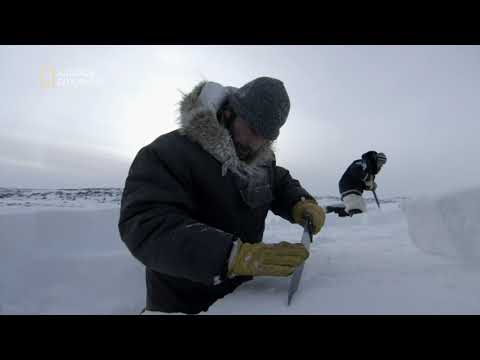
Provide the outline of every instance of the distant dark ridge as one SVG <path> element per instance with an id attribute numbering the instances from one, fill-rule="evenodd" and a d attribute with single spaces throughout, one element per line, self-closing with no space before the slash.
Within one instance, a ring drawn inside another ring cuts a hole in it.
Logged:
<path id="1" fill-rule="evenodd" d="M 60 188 L 56 190 L 60 190 L 69 191 L 86 190 L 114 190 L 112 189 L 119 190 L 123 190 L 123 188 L 113 187 L 89 187 L 85 188 Z"/>
<path id="2" fill-rule="evenodd" d="M 25 192 L 38 192 L 31 195 L 41 195 L 37 193 L 39 192 L 42 194 L 49 193 L 47 194 L 56 193 L 61 196 L 61 192 L 76 192 L 80 195 L 85 195 L 87 192 L 89 196 L 91 192 L 99 194 L 104 193 L 114 195 L 110 193 L 117 193 L 117 195 L 123 192 L 123 188 L 119 187 L 92 187 L 70 188 L 20 188 L 12 187 L 8 188 L 4 187 L 0 187 L 0 193 L 7 194 L 17 193 L 18 194 Z M 330 201 L 341 202 L 340 197 L 331 195 L 315 195 L 314 197 L 319 201 Z M 382 198 L 378 199 L 380 203 L 393 203 L 408 199 L 406 196 L 396 196 L 383 199 Z M 367 203 L 375 202 L 374 197 L 367 197 L 366 199 Z M 0 195 L 0 199 L 5 196 Z"/>
<path id="3" fill-rule="evenodd" d="M 396 196 L 394 197 L 389 197 L 384 199 L 380 198 L 379 199 L 379 203 L 394 203 L 409 199 L 407 198 L 409 197 L 401 196 Z M 328 195 L 324 196 L 320 196 L 316 195 L 317 196 L 314 196 L 317 201 L 332 201 L 341 202 L 341 198 L 338 196 L 332 196 Z M 364 197 L 367 203 L 375 203 L 375 199 L 372 197 L 368 197 L 367 199 L 364 195 Z"/>
<path id="4" fill-rule="evenodd" d="M 35 190 L 50 191 L 61 190 L 66 191 L 87 190 L 97 190 L 110 189 L 108 190 L 114 189 L 123 190 L 123 188 L 117 187 L 97 187 L 77 188 L 33 188 L 13 187 L 0 187 L 0 191 L 4 191 L 21 190 L 26 191 Z"/>

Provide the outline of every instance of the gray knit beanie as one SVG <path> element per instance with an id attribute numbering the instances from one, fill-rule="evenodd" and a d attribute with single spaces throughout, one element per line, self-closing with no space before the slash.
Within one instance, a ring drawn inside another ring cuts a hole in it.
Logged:
<path id="1" fill-rule="evenodd" d="M 279 129 L 283 126 L 287 119 L 290 108 L 290 103 L 288 95 L 282 82 L 276 79 L 267 77 L 260 77 L 246 84 L 229 95 L 229 102 L 235 113 L 249 123 L 255 130 L 260 135 L 269 140 L 275 140 L 279 135 Z"/>

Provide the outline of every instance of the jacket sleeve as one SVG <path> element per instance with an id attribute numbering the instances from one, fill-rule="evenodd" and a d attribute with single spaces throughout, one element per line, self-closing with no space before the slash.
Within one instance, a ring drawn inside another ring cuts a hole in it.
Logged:
<path id="1" fill-rule="evenodd" d="M 304 197 L 307 199 L 314 199 L 314 197 L 307 192 L 301 185 L 299 181 L 295 179 L 290 175 L 289 171 L 282 167 L 274 165 L 274 199 L 271 205 L 270 210 L 275 214 L 294 224 L 294 220 L 292 216 L 292 210 L 294 205 Z"/>
<path id="2" fill-rule="evenodd" d="M 169 162 L 156 151 L 146 146 L 138 152 L 129 170 L 122 196 L 119 222 L 118 226 L 121 238 L 135 258 L 149 268 L 168 275 L 184 278 L 207 285 L 214 285 L 225 276 L 228 258 L 233 242 L 233 235 L 199 222 L 190 216 L 195 209 L 189 187 L 189 171 L 182 161 Z"/>
<path id="3" fill-rule="evenodd" d="M 366 164 L 361 160 L 356 160 L 350 165 L 342 176 L 339 182 L 339 190 L 342 200 L 346 196 L 350 194 L 355 194 L 361 196 L 366 187 L 365 181 L 369 178 L 369 174 L 367 171 Z"/>

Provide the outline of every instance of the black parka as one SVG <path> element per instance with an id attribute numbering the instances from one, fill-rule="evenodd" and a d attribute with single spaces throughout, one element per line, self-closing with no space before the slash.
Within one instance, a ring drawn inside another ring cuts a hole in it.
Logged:
<path id="1" fill-rule="evenodd" d="M 238 238 L 245 242 L 253 243 L 262 241 L 266 217 L 269 210 L 292 223 L 291 208 L 301 197 L 313 198 L 287 170 L 277 165 L 271 149 L 265 149 L 261 161 L 255 162 L 255 167 L 262 176 L 245 176 L 243 169 L 250 169 L 236 159 L 232 160 L 232 149 L 227 146 L 222 150 L 205 144 L 213 142 L 230 144 L 223 129 L 219 130 L 214 114 L 197 107 L 195 102 L 202 83 L 191 94 L 186 95 L 182 103 L 182 128 L 160 136 L 150 144 L 140 149 L 133 161 L 126 179 L 121 201 L 120 217 L 118 226 L 121 238 L 135 258 L 145 265 L 147 294 L 146 309 L 151 311 L 178 312 L 193 314 L 208 310 L 209 306 L 252 277 L 226 277 L 228 257 L 234 241 Z"/>

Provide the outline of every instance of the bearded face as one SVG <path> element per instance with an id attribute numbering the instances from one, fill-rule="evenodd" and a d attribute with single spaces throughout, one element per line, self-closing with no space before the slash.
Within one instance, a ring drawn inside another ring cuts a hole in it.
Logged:
<path id="1" fill-rule="evenodd" d="M 230 109 L 226 109 L 223 113 L 221 120 L 224 125 L 229 131 L 233 141 L 239 159 L 246 162 L 250 162 L 267 142 L 268 140 L 259 135 L 248 123 L 248 122 L 240 117 L 235 115 Z"/>

